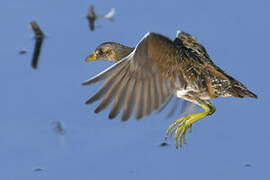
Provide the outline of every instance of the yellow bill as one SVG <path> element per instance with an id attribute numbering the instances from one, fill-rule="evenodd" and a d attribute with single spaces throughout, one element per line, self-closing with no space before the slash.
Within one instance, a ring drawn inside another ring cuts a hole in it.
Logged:
<path id="1" fill-rule="evenodd" d="M 96 60 L 97 55 L 96 52 L 93 52 L 92 54 L 88 56 L 85 60 L 87 62 L 91 61 Z"/>

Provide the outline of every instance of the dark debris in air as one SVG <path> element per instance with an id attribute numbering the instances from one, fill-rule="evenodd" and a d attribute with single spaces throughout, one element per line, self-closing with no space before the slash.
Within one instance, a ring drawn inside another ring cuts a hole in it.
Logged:
<path id="1" fill-rule="evenodd" d="M 103 15 L 96 15 L 95 11 L 94 10 L 94 6 L 92 5 L 90 5 L 89 10 L 87 17 L 89 25 L 90 30 L 93 31 L 94 31 L 96 26 L 95 27 L 95 22 L 97 19 L 101 19 L 102 18 L 107 19 L 111 21 L 115 21 L 114 20 L 115 9 L 113 7 L 107 14 Z"/>
<path id="2" fill-rule="evenodd" d="M 37 23 L 34 21 L 33 20 L 30 24 L 30 29 L 32 29 L 35 35 L 35 44 L 34 51 L 32 59 L 32 67 L 35 69 L 37 69 L 38 63 L 39 58 L 43 42 L 44 38 L 44 34 L 41 30 Z"/>

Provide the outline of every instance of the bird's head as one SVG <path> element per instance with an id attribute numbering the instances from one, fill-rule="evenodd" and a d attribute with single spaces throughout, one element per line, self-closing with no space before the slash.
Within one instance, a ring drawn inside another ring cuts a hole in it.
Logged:
<path id="1" fill-rule="evenodd" d="M 84 60 L 86 61 L 101 60 L 105 60 L 109 61 L 116 62 L 120 60 L 128 55 L 132 52 L 134 48 L 132 48 L 122 45 L 118 43 L 112 42 L 105 42 L 103 43 L 97 47 L 95 51 Z"/>

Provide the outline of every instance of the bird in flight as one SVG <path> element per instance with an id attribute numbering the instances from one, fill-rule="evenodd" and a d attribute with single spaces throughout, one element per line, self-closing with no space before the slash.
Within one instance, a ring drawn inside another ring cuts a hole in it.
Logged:
<path id="1" fill-rule="evenodd" d="M 170 124 L 166 132 L 166 137 L 171 137 L 174 133 L 174 143 L 177 148 L 186 142 L 185 135 L 188 129 L 191 133 L 192 124 L 201 119 L 214 113 L 216 109 L 209 100 L 219 97 L 233 97 L 242 98 L 247 97 L 258 98 L 255 94 L 250 91 L 241 83 L 226 73 L 220 68 L 213 63 L 205 49 L 196 39 L 189 34 L 184 32 L 177 32 L 177 36 L 174 41 L 162 35 L 150 32 L 146 34 L 134 48 L 129 47 L 113 42 L 105 42 L 98 46 L 94 52 L 86 58 L 86 61 L 99 60 L 107 60 L 115 63 L 108 68 L 83 83 L 83 85 L 90 85 L 101 81 L 105 81 L 103 85 L 85 104 L 90 104 L 100 99 L 103 99 L 94 112 L 98 113 L 113 103 L 112 108 L 109 114 L 109 119 L 113 119 L 123 110 L 121 121 L 127 121 L 135 110 L 135 118 L 139 119 L 150 114 L 154 111 L 160 108 L 170 100 L 172 95 L 200 106 L 204 110 L 201 112 L 191 113 L 179 118 Z"/>

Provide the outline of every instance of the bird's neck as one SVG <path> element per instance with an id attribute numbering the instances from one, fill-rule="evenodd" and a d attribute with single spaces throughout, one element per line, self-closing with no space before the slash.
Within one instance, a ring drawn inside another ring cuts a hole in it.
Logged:
<path id="1" fill-rule="evenodd" d="M 118 57 L 116 58 L 116 62 L 124 58 L 130 54 L 135 48 L 130 47 L 122 45 L 121 48 L 117 49 L 118 51 Z"/>

